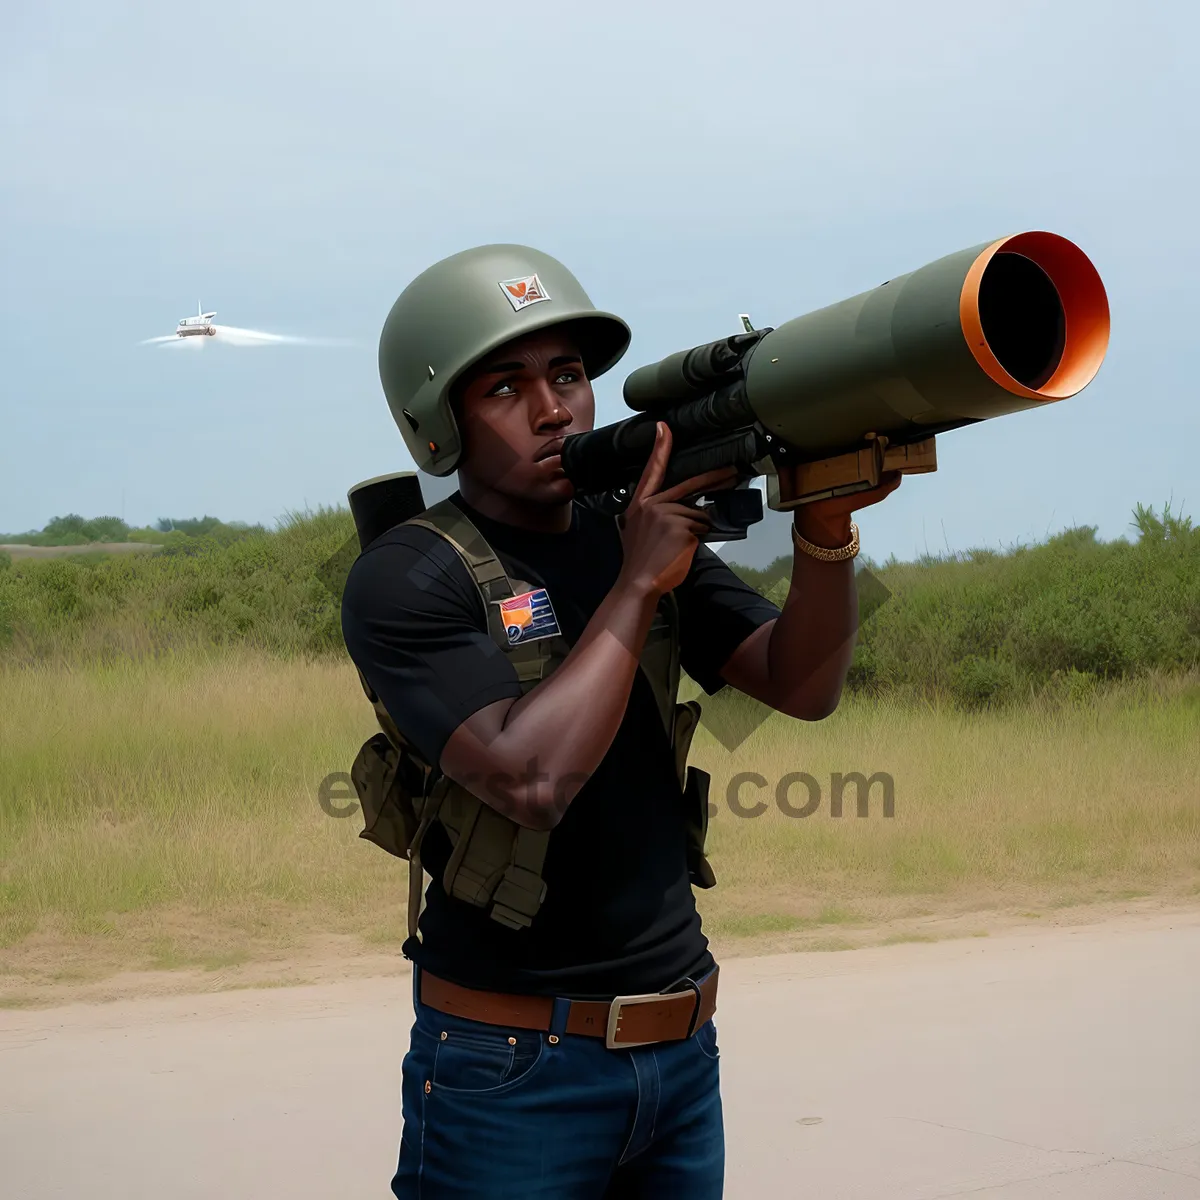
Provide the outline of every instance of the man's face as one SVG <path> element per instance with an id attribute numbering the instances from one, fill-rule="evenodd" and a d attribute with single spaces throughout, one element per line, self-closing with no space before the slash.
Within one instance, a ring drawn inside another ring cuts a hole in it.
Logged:
<path id="1" fill-rule="evenodd" d="M 591 430 L 594 420 L 594 396 L 577 349 L 567 333 L 550 328 L 510 342 L 486 357 L 459 383 L 455 407 L 464 447 L 459 470 L 478 485 L 521 501 L 554 505 L 571 500 L 575 490 L 563 473 L 556 449 L 566 435 Z"/>

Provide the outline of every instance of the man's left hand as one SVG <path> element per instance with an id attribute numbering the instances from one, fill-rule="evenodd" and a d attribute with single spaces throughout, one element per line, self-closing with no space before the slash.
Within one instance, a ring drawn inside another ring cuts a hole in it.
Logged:
<path id="1" fill-rule="evenodd" d="M 816 545 L 834 549 L 850 542 L 850 518 L 854 512 L 882 501 L 900 485 L 902 477 L 901 472 L 886 472 L 881 476 L 880 483 L 874 488 L 840 496 L 831 497 L 801 505 L 794 510 L 794 525 L 800 536 Z"/>

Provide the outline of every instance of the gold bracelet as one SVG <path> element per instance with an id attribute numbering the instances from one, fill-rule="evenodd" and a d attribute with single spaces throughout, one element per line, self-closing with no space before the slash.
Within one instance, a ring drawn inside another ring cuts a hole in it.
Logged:
<path id="1" fill-rule="evenodd" d="M 827 562 L 839 562 L 853 559 L 859 553 L 860 545 L 859 532 L 856 523 L 850 522 L 851 540 L 846 546 L 831 549 L 815 545 L 802 537 L 792 524 L 792 539 L 797 548 L 820 561 Z"/>

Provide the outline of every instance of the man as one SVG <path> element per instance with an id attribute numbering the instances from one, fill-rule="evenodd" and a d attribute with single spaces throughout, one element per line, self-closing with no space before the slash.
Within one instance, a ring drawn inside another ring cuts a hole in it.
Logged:
<path id="1" fill-rule="evenodd" d="M 714 471 L 663 491 L 671 435 L 664 424 L 628 509 L 618 522 L 576 502 L 556 452 L 563 438 L 594 426 L 592 379 L 618 362 L 630 341 L 624 321 L 597 310 L 563 264 L 526 247 L 490 245 L 443 260 L 412 283 L 390 313 L 380 344 L 381 374 L 392 411 L 418 466 L 441 476 L 457 468 L 459 490 L 450 500 L 499 560 L 505 576 L 531 589 L 506 609 L 510 641 L 534 634 L 563 640 L 565 656 L 530 688 L 497 643 L 481 591 L 454 546 L 429 526 L 401 524 L 368 545 L 350 573 L 342 608 L 347 649 L 396 728 L 422 759 L 520 829 L 546 832 L 542 895 L 514 926 L 445 891 L 455 841 L 434 821 L 420 851 L 430 875 L 419 934 L 404 945 L 414 964 L 415 1020 L 403 1069 L 403 1133 L 393 1190 L 396 1197 L 715 1198 L 722 1194 L 724 1157 L 714 1012 L 717 972 L 695 909 L 679 766 L 646 665 L 646 642 L 667 597 L 674 597 L 682 667 L 711 695 L 727 684 L 797 719 L 820 720 L 835 709 L 852 655 L 857 618 L 850 512 L 883 498 L 900 480 L 893 476 L 872 492 L 802 506 L 793 517 L 797 551 L 783 613 L 740 581 L 700 540 L 709 520 L 688 498 L 731 483 L 732 471 Z"/>

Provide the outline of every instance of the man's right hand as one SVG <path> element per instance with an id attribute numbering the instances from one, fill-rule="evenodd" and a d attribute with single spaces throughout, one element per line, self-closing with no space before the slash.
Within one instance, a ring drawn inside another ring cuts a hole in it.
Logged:
<path id="1" fill-rule="evenodd" d="M 672 446 L 672 435 L 664 422 L 656 424 L 656 440 L 631 501 L 620 520 L 624 559 L 619 583 L 655 599 L 679 586 L 687 576 L 700 538 L 711 526 L 711 519 L 704 511 L 683 502 L 685 498 L 732 484 L 738 475 L 734 467 L 719 468 L 688 479 L 663 492 L 659 492 L 667 468 Z"/>

